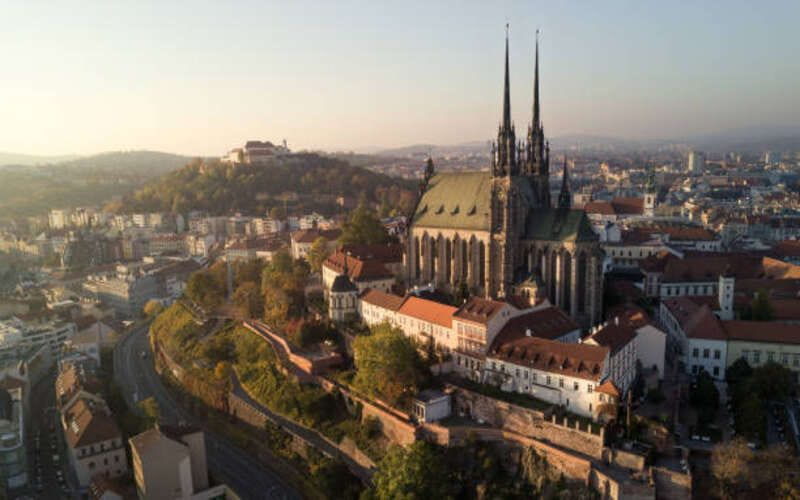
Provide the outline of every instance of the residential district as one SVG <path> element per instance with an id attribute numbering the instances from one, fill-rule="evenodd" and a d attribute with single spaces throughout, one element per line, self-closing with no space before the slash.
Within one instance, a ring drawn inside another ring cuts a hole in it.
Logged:
<path id="1" fill-rule="evenodd" d="M 519 139 L 511 119 L 509 60 L 506 52 L 501 122 L 487 156 L 397 159 L 398 171 L 385 161 L 379 170 L 413 179 L 419 185 L 412 211 L 392 210 L 381 219 L 372 203 L 341 195 L 330 214 L 289 210 L 290 192 L 267 213 L 125 212 L 93 207 L 54 209 L 44 215 L 5 220 L 0 238 L 3 261 L 0 307 L 0 476 L 10 497 L 193 499 L 246 498 L 624 498 L 797 497 L 796 459 L 800 443 L 797 375 L 800 370 L 800 153 L 788 151 L 699 152 L 679 145 L 650 152 L 623 153 L 575 148 L 551 152 L 540 108 L 537 45 L 530 124 Z M 258 169 L 295 155 L 284 142 L 250 141 L 219 159 L 231 169 Z"/>

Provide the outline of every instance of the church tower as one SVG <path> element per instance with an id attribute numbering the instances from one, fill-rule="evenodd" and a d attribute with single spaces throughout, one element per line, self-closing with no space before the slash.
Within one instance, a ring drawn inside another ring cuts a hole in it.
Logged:
<path id="1" fill-rule="evenodd" d="M 562 183 L 559 195 L 558 202 L 558 208 L 561 209 L 569 210 L 572 204 L 570 186 L 569 188 L 569 183 L 566 154 L 565 155 L 563 167 L 563 172 Z"/>
<path id="2" fill-rule="evenodd" d="M 655 213 L 656 198 L 657 194 L 656 190 L 654 168 L 649 167 L 644 191 L 643 210 L 643 215 L 646 217 L 654 217 Z"/>
<path id="3" fill-rule="evenodd" d="M 551 206 L 549 186 L 549 144 L 545 139 L 541 116 L 539 92 L 539 42 L 537 29 L 535 47 L 535 65 L 533 99 L 533 113 L 532 122 L 528 129 L 527 141 L 525 149 L 526 157 L 524 172 L 530 178 L 533 189 L 537 197 L 537 203 L 540 208 L 547 208 Z"/>

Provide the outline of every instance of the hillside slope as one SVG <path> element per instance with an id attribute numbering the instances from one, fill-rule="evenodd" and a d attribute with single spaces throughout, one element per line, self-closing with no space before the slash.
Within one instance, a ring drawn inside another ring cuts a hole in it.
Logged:
<path id="1" fill-rule="evenodd" d="M 285 207 L 294 212 L 315 210 L 330 214 L 337 212 L 336 197 L 344 196 L 383 205 L 385 214 L 394 209 L 404 212 L 411 208 L 414 197 L 413 184 L 407 181 L 378 174 L 337 159 L 325 157 L 312 153 L 301 153 L 282 157 L 276 157 L 269 164 L 254 166 L 234 166 L 215 160 L 194 160 L 183 168 L 149 182 L 142 188 L 115 205 L 118 211 L 131 212 L 143 210 L 185 212 L 195 209 L 221 215 L 239 212 L 250 214 L 262 214 L 274 207 Z"/>

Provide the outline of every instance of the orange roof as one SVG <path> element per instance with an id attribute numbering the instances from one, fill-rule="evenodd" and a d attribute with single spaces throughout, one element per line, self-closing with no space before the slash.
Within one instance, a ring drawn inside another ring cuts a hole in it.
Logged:
<path id="1" fill-rule="evenodd" d="M 557 339 L 580 328 L 566 313 L 557 307 L 552 306 L 543 309 L 522 314 L 514 317 L 507 321 L 495 338 L 494 345 L 498 346 L 516 339 L 525 337 L 527 329 L 531 331 L 531 336 L 553 340 Z"/>
<path id="2" fill-rule="evenodd" d="M 349 276 L 354 282 L 363 281 L 370 281 L 378 279 L 391 278 L 393 275 L 388 270 L 382 261 L 375 259 L 366 260 L 347 255 L 347 256 L 339 250 L 328 257 L 324 262 L 324 266 L 341 274 L 344 270 L 345 257 L 347 260 L 347 271 Z"/>
<path id="3" fill-rule="evenodd" d="M 631 342 L 636 336 L 636 330 L 620 321 L 620 324 L 610 323 L 606 325 L 587 339 L 592 341 L 598 345 L 609 348 L 612 354 L 617 352 Z"/>
<path id="4" fill-rule="evenodd" d="M 452 306 L 413 296 L 409 296 L 405 301 L 399 310 L 400 313 L 420 320 L 450 328 L 452 324 L 452 317 L 458 309 Z"/>
<path id="5" fill-rule="evenodd" d="M 484 325 L 494 317 L 506 304 L 505 302 L 477 297 L 471 297 L 466 303 L 461 306 L 455 314 L 455 316 L 462 320 L 479 323 Z"/>
<path id="6" fill-rule="evenodd" d="M 613 382 L 609 379 L 608 379 L 598 386 L 595 390 L 599 392 L 607 394 L 617 398 L 621 395 L 619 390 Z"/>

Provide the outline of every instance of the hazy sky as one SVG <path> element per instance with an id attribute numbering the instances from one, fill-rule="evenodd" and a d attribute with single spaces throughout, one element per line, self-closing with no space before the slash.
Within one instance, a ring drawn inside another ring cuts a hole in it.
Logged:
<path id="1" fill-rule="evenodd" d="M 89 1 L 41 2 L 0 0 L 0 150 L 35 154 L 88 153 L 121 149 L 152 149 L 192 154 L 218 155 L 248 139 L 288 140 L 290 147 L 331 149 L 487 140 L 495 135 L 501 109 L 503 32 L 507 20 L 511 25 L 512 110 L 519 134 L 530 120 L 534 31 L 542 27 L 542 106 L 547 134 L 584 133 L 641 138 L 660 138 L 760 124 L 800 125 L 800 3 L 796 1 L 518 1 L 316 1 Z"/>

